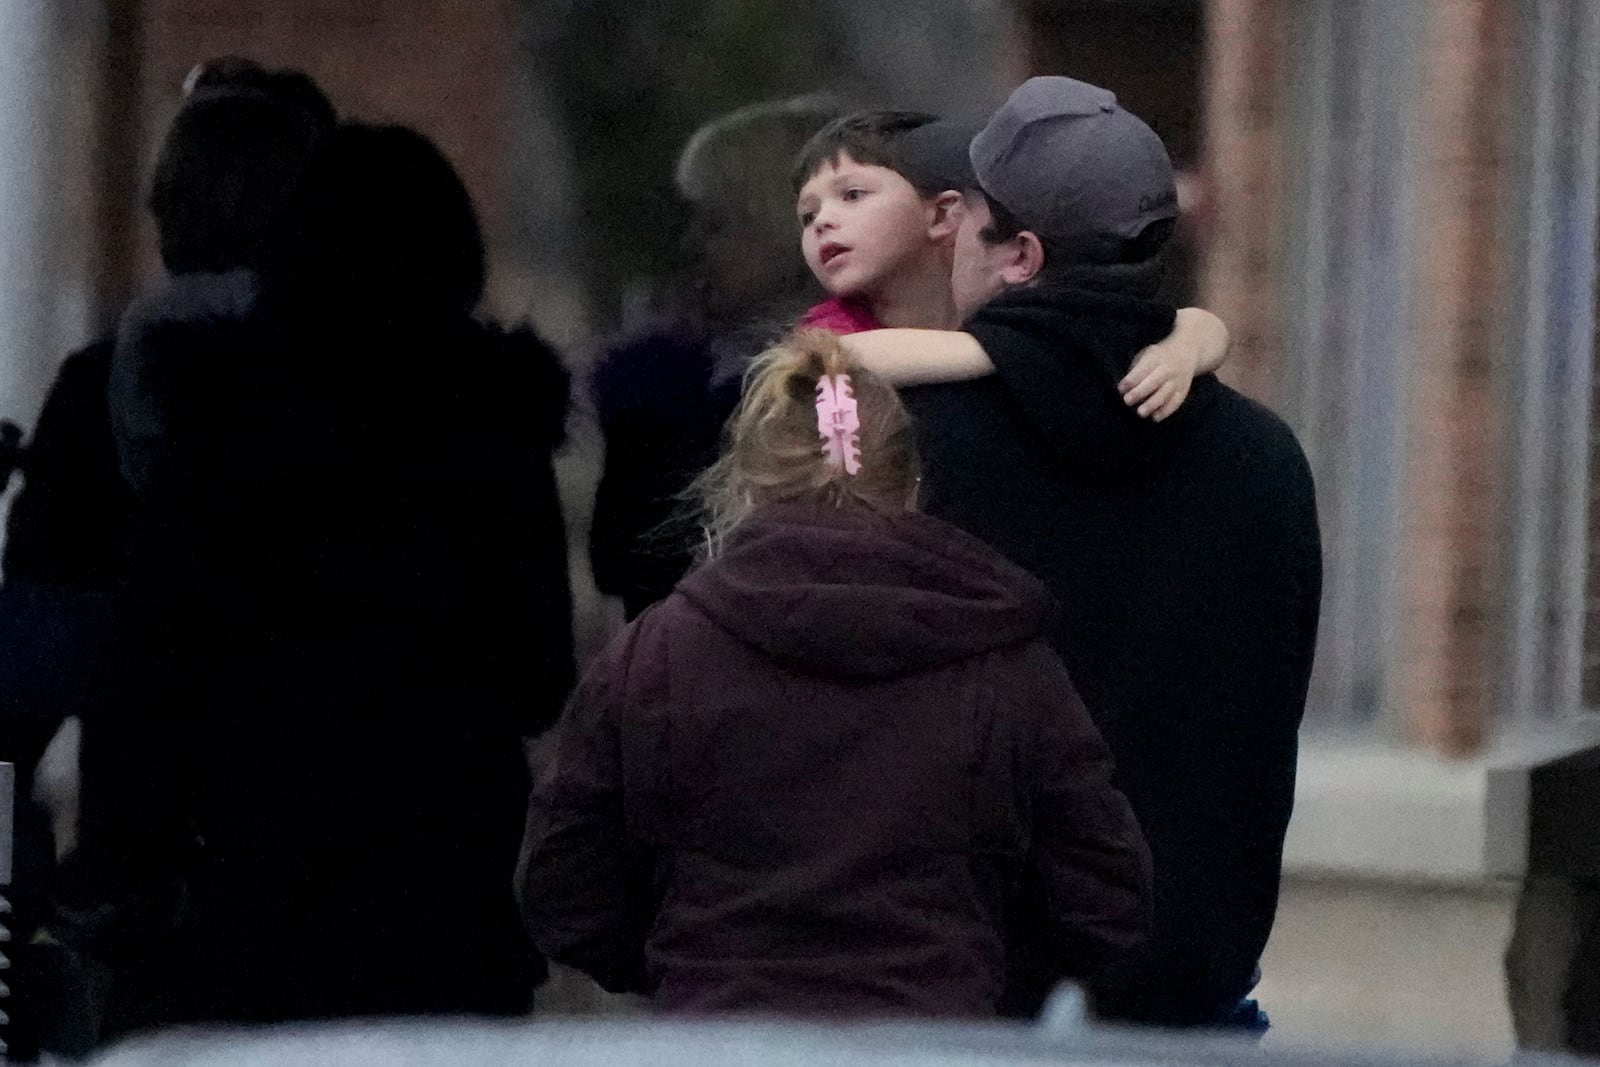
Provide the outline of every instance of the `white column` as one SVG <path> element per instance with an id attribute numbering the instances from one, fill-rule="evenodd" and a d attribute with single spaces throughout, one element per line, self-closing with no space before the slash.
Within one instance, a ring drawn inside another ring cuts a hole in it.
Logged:
<path id="1" fill-rule="evenodd" d="M 0 127 L 0 416 L 31 426 L 60 353 L 55 351 L 57 318 L 50 287 L 56 259 L 52 251 L 59 196 L 49 161 L 59 93 L 52 91 L 51 77 L 70 77 L 70 72 L 52 69 L 57 45 L 51 0 L 5 0 L 0 3 Z"/>

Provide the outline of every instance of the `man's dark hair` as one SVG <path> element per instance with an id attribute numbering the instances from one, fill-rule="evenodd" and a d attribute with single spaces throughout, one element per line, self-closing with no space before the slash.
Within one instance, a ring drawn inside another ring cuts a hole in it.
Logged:
<path id="1" fill-rule="evenodd" d="M 1158 271 L 1163 259 L 1162 255 L 1175 229 L 1175 219 L 1162 219 L 1149 224 L 1136 236 L 1121 242 L 1115 254 L 1108 258 L 1087 259 L 1037 234 L 1044 252 L 1044 266 L 1040 273 L 1040 280 L 1047 283 L 1052 281 L 1073 282 L 1080 281 L 1085 271 L 1100 267 L 1136 267 L 1147 265 Z M 986 200 L 992 221 L 978 233 L 986 244 L 998 244 L 1012 239 L 1029 228 L 1019 220 L 1002 204 L 982 190 L 975 190 Z"/>
<path id="2" fill-rule="evenodd" d="M 936 120 L 936 116 L 925 112 L 902 110 L 873 110 L 853 113 L 832 121 L 817 132 L 801 151 L 792 175 L 792 183 L 796 194 L 825 164 L 836 164 L 845 153 L 857 163 L 885 167 L 902 175 L 924 196 L 932 196 L 942 192 L 943 188 L 923 188 L 913 174 L 908 172 L 902 146 L 905 135 Z"/>
<path id="3" fill-rule="evenodd" d="M 283 206 L 318 141 L 334 126 L 334 108 L 307 75 L 292 71 L 267 72 L 245 60 L 202 71 L 193 92 L 173 122 L 164 141 L 152 176 L 148 205 L 156 223 L 163 262 L 174 273 L 259 267 Z"/>

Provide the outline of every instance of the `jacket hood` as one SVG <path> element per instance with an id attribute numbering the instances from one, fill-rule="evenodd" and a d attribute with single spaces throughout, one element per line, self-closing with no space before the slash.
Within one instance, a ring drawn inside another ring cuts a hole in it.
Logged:
<path id="1" fill-rule="evenodd" d="M 784 665 L 814 675 L 867 680 L 900 677 L 1031 640 L 1041 632 L 1051 609 L 1048 594 L 1036 579 L 980 541 L 936 519 L 916 513 L 893 514 L 785 505 L 765 508 L 731 533 L 723 553 L 682 580 L 677 591 L 732 636 Z"/>
<path id="2" fill-rule="evenodd" d="M 1211 375 L 1198 376 L 1182 409 L 1159 424 L 1143 418 L 1125 404 L 1117 386 L 1143 348 L 1166 337 L 1175 326 L 1175 309 L 1169 305 L 1124 294 L 1075 288 L 1037 287 L 1006 290 L 977 312 L 965 326 L 983 345 L 1022 418 L 1041 436 L 1060 462 L 1077 470 L 1111 472 L 1155 464 L 1182 440 L 1214 399 L 1219 385 Z"/>

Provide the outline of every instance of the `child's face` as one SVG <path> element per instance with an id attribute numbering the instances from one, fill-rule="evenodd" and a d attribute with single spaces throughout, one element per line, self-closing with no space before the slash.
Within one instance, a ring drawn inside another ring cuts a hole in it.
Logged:
<path id="1" fill-rule="evenodd" d="M 802 229 L 802 252 L 809 268 L 830 295 L 869 298 L 906 266 L 911 258 L 930 249 L 929 230 L 933 209 L 904 177 L 887 167 L 858 163 L 843 153 L 836 162 L 825 163 L 803 186 L 797 198 L 797 213 Z"/>

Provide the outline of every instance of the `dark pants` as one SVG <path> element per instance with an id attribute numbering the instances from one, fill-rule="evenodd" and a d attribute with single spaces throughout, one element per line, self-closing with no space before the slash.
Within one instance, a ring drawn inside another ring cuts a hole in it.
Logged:
<path id="1" fill-rule="evenodd" d="M 1545 875 L 1527 878 L 1519 897 L 1512 936 L 1505 959 L 1509 1004 L 1518 1043 L 1523 1049 L 1600 1055 L 1600 880 Z"/>

